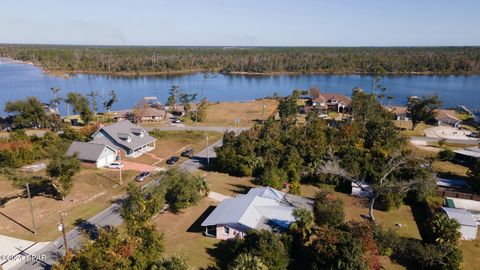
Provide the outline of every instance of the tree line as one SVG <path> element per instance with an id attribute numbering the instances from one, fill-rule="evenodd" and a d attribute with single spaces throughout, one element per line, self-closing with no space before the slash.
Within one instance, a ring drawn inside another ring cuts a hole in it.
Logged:
<path id="1" fill-rule="evenodd" d="M 283 72 L 318 73 L 362 73 L 367 74 L 380 73 L 403 74 L 420 73 L 445 74 L 480 73 L 480 47 L 360 47 L 356 48 L 328 47 L 298 47 L 294 48 L 276 47 L 145 47 L 58 46 L 34 45 L 0 45 L 0 56 L 33 63 L 47 70 L 71 72 L 149 74 L 182 71 L 199 71 L 209 67 L 224 73 L 239 72 L 260 73 Z"/>

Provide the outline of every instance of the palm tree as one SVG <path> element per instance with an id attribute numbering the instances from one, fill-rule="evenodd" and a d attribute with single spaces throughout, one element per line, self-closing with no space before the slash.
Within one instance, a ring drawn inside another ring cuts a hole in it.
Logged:
<path id="1" fill-rule="evenodd" d="M 256 256 L 252 255 L 248 253 L 243 253 L 239 255 L 238 255 L 234 261 L 232 267 L 229 268 L 232 270 L 268 270 L 268 267 L 264 264 L 262 260 Z"/>
<path id="2" fill-rule="evenodd" d="M 388 101 L 388 105 L 390 106 L 391 105 L 391 101 L 395 98 L 394 97 L 390 95 L 386 97 Z"/>
<path id="3" fill-rule="evenodd" d="M 61 90 L 60 88 L 53 86 L 55 87 L 51 87 L 50 90 L 52 92 L 53 96 L 53 98 L 50 103 L 49 106 L 55 110 L 58 114 L 58 106 L 62 100 L 62 98 L 57 96 L 59 95 L 58 94 Z"/>
<path id="4" fill-rule="evenodd" d="M 89 91 L 91 92 L 87 93 L 87 96 L 91 98 L 92 108 L 94 115 L 98 114 L 97 113 L 98 108 L 97 103 L 97 97 L 99 96 L 99 92 L 97 91 Z"/>

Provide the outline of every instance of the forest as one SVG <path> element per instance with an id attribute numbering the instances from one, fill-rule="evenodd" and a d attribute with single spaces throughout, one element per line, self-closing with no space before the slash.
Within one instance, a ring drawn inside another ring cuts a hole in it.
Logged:
<path id="1" fill-rule="evenodd" d="M 48 71 L 55 71 L 69 73 L 99 73 L 125 75 L 149 75 L 182 72 L 194 72 L 208 69 L 223 73 L 258 73 L 262 74 L 279 73 L 299 73 L 304 74 L 315 73 L 338 74 L 480 74 L 480 47 L 157 47 L 81 46 L 39 45 L 0 45 L 0 57 L 13 59 L 32 63 Z"/>

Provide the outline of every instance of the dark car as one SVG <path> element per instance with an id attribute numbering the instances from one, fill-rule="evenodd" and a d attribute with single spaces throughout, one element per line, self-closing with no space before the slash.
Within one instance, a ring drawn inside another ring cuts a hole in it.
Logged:
<path id="1" fill-rule="evenodd" d="M 135 180 L 139 182 L 141 182 L 145 180 L 145 177 L 146 179 L 149 175 L 150 177 L 150 172 L 146 171 L 145 172 L 141 172 L 140 174 L 135 177 Z"/>
<path id="2" fill-rule="evenodd" d="M 172 165 L 176 163 L 179 159 L 179 157 L 175 156 L 172 157 L 166 161 L 167 164 Z"/>
<path id="3" fill-rule="evenodd" d="M 184 157 L 191 157 L 193 153 L 193 149 L 191 148 L 189 148 L 187 149 L 181 153 L 181 156 Z"/>

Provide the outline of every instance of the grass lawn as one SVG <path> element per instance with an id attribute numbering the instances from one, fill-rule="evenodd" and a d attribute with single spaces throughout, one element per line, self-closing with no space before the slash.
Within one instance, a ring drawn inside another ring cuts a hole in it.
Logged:
<path id="1" fill-rule="evenodd" d="M 467 174 L 468 168 L 464 166 L 450 162 L 451 161 L 443 161 L 435 160 L 432 164 L 432 166 L 435 172 L 439 173 L 450 174 L 456 175 L 462 177 L 467 177 Z"/>
<path id="2" fill-rule="evenodd" d="M 412 122 L 410 121 L 399 121 L 395 120 L 394 122 L 395 126 L 401 129 L 400 133 L 405 136 L 407 137 L 416 136 L 423 136 L 425 135 L 424 130 L 427 128 L 433 127 L 432 125 L 424 124 L 425 123 L 420 123 L 416 126 L 415 130 L 411 130 L 412 128 Z"/>
<path id="3" fill-rule="evenodd" d="M 203 230 L 200 224 L 213 209 L 214 202 L 208 199 L 203 199 L 196 205 L 183 210 L 179 213 L 174 214 L 169 212 L 163 213 L 153 218 L 152 222 L 156 227 L 158 231 L 164 234 L 165 244 L 165 256 L 177 255 L 185 259 L 190 266 L 194 269 L 208 268 L 210 266 L 214 267 L 216 263 L 214 259 L 208 253 L 206 249 L 213 248 L 216 243 L 220 242 L 220 240 L 202 235 Z"/>
<path id="4" fill-rule="evenodd" d="M 278 100 L 268 99 L 262 99 L 264 100 L 259 100 L 243 102 L 225 102 L 210 104 L 208 105 L 206 121 L 198 124 L 205 125 L 235 125 L 235 119 L 240 118 L 240 126 L 250 126 L 257 122 L 262 120 L 262 113 L 265 120 L 276 111 L 278 104 Z M 262 108 L 265 104 L 265 110 Z"/>
<path id="5" fill-rule="evenodd" d="M 41 196 L 36 196 L 32 198 L 32 202 L 36 220 L 37 228 L 37 234 L 33 235 L 29 230 L 32 226 L 29 208 L 28 199 L 24 198 L 18 199 L 9 203 L 4 207 L 0 209 L 0 234 L 36 241 L 47 241 L 54 240 L 62 235 L 55 229 L 59 220 L 59 211 L 63 211 L 66 213 L 65 220 L 67 230 L 72 229 L 76 220 L 81 219 L 87 219 L 109 206 L 113 200 L 125 194 L 127 183 L 133 180 L 136 172 L 126 171 L 123 172 L 124 182 L 122 186 L 118 186 L 118 172 L 114 171 L 93 169 L 83 169 L 74 176 L 73 187 L 65 201 L 55 199 Z"/>
<path id="6" fill-rule="evenodd" d="M 201 171 L 205 176 L 210 186 L 210 190 L 221 194 L 229 196 L 233 196 L 240 193 L 241 194 L 248 192 L 251 187 L 255 187 L 256 185 L 252 183 L 252 177 L 237 177 L 231 176 L 227 174 L 215 172 L 207 172 Z"/>
<path id="7" fill-rule="evenodd" d="M 459 246 L 463 254 L 463 258 L 462 267 L 464 269 L 480 269 L 480 258 L 479 254 L 480 248 L 480 238 L 477 237 L 477 239 L 473 241 L 461 241 L 460 245 Z"/>

